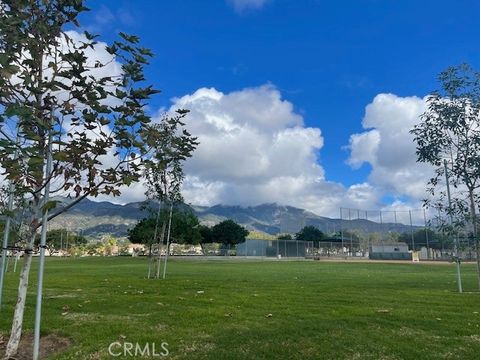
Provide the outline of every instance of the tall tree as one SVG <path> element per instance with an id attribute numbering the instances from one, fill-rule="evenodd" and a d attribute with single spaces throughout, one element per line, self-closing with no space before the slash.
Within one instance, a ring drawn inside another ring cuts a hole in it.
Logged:
<path id="1" fill-rule="evenodd" d="M 211 234 L 212 238 L 214 242 L 223 244 L 229 246 L 238 244 L 245 241 L 246 236 L 249 234 L 248 230 L 234 222 L 233 220 L 225 220 L 213 226 Z"/>
<path id="2" fill-rule="evenodd" d="M 184 244 L 199 244 L 202 237 L 200 230 L 198 219 L 192 211 L 177 207 L 172 210 L 171 238 L 177 243 Z M 151 213 L 150 216 L 140 220 L 135 226 L 135 227 L 129 230 L 128 235 L 130 242 L 135 243 L 144 244 L 150 247 L 156 243 L 155 234 L 155 230 L 157 222 L 156 214 Z M 160 214 L 159 223 L 167 223 L 170 214 L 168 209 L 163 209 Z"/>
<path id="3" fill-rule="evenodd" d="M 441 180 L 444 176 L 444 162 L 448 164 L 448 171 L 453 187 L 457 190 L 453 200 L 453 207 L 443 206 L 446 211 L 455 212 L 456 218 L 463 219 L 471 225 L 476 250 L 478 283 L 480 289 L 480 255 L 477 208 L 479 199 L 477 192 L 480 186 L 480 73 L 472 69 L 467 63 L 456 67 L 451 67 L 439 74 L 439 80 L 441 89 L 428 96 L 427 103 L 427 110 L 421 115 L 421 122 L 411 130 L 416 144 L 418 161 L 431 164 L 436 167 L 436 174 L 429 182 L 429 190 L 432 195 L 439 195 L 437 206 L 443 204 L 446 196 Z"/>
<path id="4" fill-rule="evenodd" d="M 323 232 L 314 226 L 309 225 L 311 226 L 306 226 L 299 231 L 295 236 L 296 240 L 309 241 L 310 241 L 314 242 L 314 246 L 318 246 L 319 242 L 323 240 L 324 236 Z"/>
<path id="5" fill-rule="evenodd" d="M 158 241 L 155 238 L 155 229 L 157 221 L 155 217 L 147 217 L 142 219 L 132 228 L 128 230 L 128 238 L 131 243 L 140 244 L 146 245 L 149 249 L 149 255 L 151 252 L 152 246 Z"/>
<path id="6" fill-rule="evenodd" d="M 46 236 L 46 220 L 54 218 L 88 196 L 106 195 L 119 196 L 121 187 L 140 180 L 143 174 L 145 162 L 161 147 L 162 137 L 144 110 L 148 100 L 157 90 L 146 84 L 143 69 L 152 55 L 151 51 L 140 46 L 138 37 L 120 33 L 120 39 L 109 46 L 96 41 L 97 36 L 86 32 L 82 34 L 64 29 L 79 27 L 78 16 L 87 9 L 81 0 L 1 0 L 0 6 L 0 165 L 8 181 L 13 182 L 16 193 L 28 197 L 30 218 L 28 222 L 29 235 L 25 247 L 11 334 L 6 351 L 6 357 L 13 357 L 17 351 L 22 331 L 23 319 L 34 242 L 37 231 L 43 223 L 42 242 Z M 74 199 L 66 205 L 57 208 L 57 202 L 49 200 L 50 193 L 69 194 Z M 90 55 L 99 52 L 106 53 L 108 58 L 92 59 Z M 41 304 L 41 290 L 36 302 Z"/>

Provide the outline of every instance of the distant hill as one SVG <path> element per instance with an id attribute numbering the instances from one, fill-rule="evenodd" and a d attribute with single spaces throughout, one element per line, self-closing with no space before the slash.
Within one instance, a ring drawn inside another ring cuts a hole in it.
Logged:
<path id="1" fill-rule="evenodd" d="M 406 225 L 390 223 L 379 224 L 365 219 L 351 220 L 334 219 L 320 216 L 306 210 L 290 206 L 284 206 L 274 203 L 248 207 L 220 205 L 215 205 L 210 207 L 198 206 L 191 206 L 202 223 L 211 226 L 226 219 L 231 219 L 250 230 L 254 230 L 260 233 L 274 234 L 283 233 L 295 233 L 305 226 L 310 225 L 316 226 L 325 233 L 331 233 L 342 230 L 357 229 L 367 232 L 410 232 L 410 227 Z M 111 234 L 117 236 L 127 236 L 127 230 L 135 225 L 138 220 L 146 216 L 147 212 L 143 208 L 144 203 L 140 202 L 130 203 L 123 205 L 114 204 L 109 202 L 96 202 L 85 199 L 64 214 L 52 220 L 51 228 L 67 228 L 74 231 L 81 231 L 84 235 L 97 236 L 104 234 Z"/>

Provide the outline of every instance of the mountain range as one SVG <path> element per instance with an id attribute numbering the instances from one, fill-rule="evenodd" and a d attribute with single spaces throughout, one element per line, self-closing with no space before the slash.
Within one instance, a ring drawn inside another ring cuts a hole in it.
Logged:
<path id="1" fill-rule="evenodd" d="M 201 223 L 212 226 L 226 219 L 231 219 L 251 231 L 273 235 L 280 233 L 295 233 L 305 226 L 312 225 L 329 234 L 343 230 L 349 230 L 354 229 L 366 232 L 377 232 L 381 233 L 394 232 L 411 232 L 411 227 L 403 224 L 387 223 L 380 224 L 366 219 L 358 219 L 348 220 L 323 217 L 303 209 L 271 203 L 248 207 L 224 205 L 215 205 L 210 207 L 202 206 L 191 206 Z M 141 219 L 147 215 L 144 202 L 137 202 L 121 205 L 108 202 L 96 202 L 88 199 L 84 199 L 66 212 L 51 221 L 50 229 L 64 228 L 81 233 L 88 236 L 97 237 L 105 234 L 109 234 L 119 237 L 126 236 L 129 228 L 133 227 Z M 63 198 L 61 202 L 67 202 Z"/>

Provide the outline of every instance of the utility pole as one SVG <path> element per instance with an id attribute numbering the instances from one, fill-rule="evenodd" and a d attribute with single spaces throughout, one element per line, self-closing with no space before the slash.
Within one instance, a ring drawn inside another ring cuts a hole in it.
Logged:
<path id="1" fill-rule="evenodd" d="M 462 284 L 460 268 L 460 260 L 458 254 L 458 237 L 454 235 L 454 246 L 455 258 L 457 274 L 457 278 L 458 292 L 461 293 L 463 292 L 462 288 Z M 453 222 L 452 205 L 450 189 L 447 162 L 448 161 L 444 160 L 444 165 L 446 181 L 447 193 L 450 218 L 450 225 L 453 226 Z"/>

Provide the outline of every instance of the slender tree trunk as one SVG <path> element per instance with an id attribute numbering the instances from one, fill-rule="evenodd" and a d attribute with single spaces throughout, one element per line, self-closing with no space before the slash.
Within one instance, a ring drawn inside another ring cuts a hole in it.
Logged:
<path id="1" fill-rule="evenodd" d="M 160 240 L 158 244 L 159 246 L 159 251 L 157 261 L 156 278 L 159 279 L 160 277 L 161 257 L 161 247 L 163 244 L 165 236 L 167 222 L 168 221 L 164 220 L 162 226 L 161 234 L 160 236 Z"/>
<path id="2" fill-rule="evenodd" d="M 152 248 L 153 244 L 151 244 L 149 245 L 148 260 L 148 268 L 147 279 L 150 279 L 151 275 L 152 259 Z"/>
<path id="3" fill-rule="evenodd" d="M 160 219 L 162 203 L 160 200 L 158 207 L 156 218 L 154 233 L 154 242 L 157 241 L 158 229 Z M 155 270 L 155 259 L 153 259 L 152 254 L 152 245 L 150 245 L 149 264 L 148 273 L 148 277 L 146 278 L 150 279 L 151 275 L 151 269 L 153 265 L 153 272 L 157 272 Z M 158 246 L 158 250 L 160 253 L 160 246 Z"/>
<path id="4" fill-rule="evenodd" d="M 168 225 L 167 242 L 166 249 L 167 247 L 165 260 L 164 262 L 163 275 L 163 279 L 165 279 L 166 275 L 167 266 L 169 253 L 170 247 L 170 242 L 171 226 L 172 218 L 173 206 L 173 202 L 170 206 L 169 220 Z"/>
<path id="5" fill-rule="evenodd" d="M 473 233 L 475 248 L 476 255 L 477 273 L 477 279 L 479 288 L 480 290 L 480 246 L 478 236 L 477 217 L 475 203 L 473 190 L 469 190 L 470 206 L 471 217 Z"/>
<path id="6" fill-rule="evenodd" d="M 14 357 L 17 352 L 22 333 L 23 318 L 28 287 L 30 270 L 32 261 L 32 250 L 36 232 L 33 230 L 30 241 L 26 248 L 23 264 L 20 275 L 17 302 L 15 308 L 10 337 L 7 346 L 4 359 L 9 359 Z"/>

